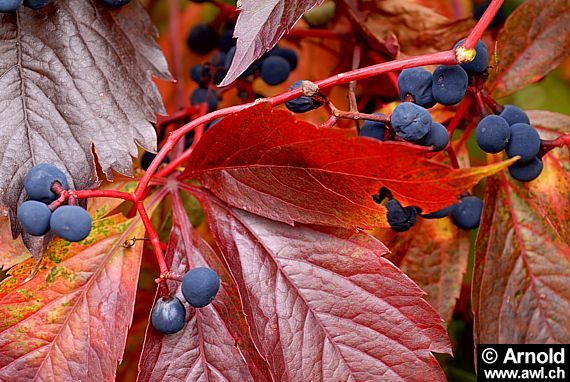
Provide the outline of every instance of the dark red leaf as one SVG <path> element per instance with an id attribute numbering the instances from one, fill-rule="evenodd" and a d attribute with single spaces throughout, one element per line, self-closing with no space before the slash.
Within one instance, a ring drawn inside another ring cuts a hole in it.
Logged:
<path id="1" fill-rule="evenodd" d="M 470 188 L 481 179 L 505 168 L 510 162 L 457 170 L 424 158 L 429 149 L 412 144 L 396 142 L 381 142 L 373 139 L 356 137 L 353 132 L 338 129 L 318 128 L 310 123 L 297 121 L 288 111 L 272 110 L 268 103 L 262 104 L 225 118 L 206 133 L 196 146 L 187 168 L 186 177 L 196 177 L 217 196 L 231 205 L 271 219 L 291 224 L 295 222 L 345 227 L 364 227 L 387 226 L 385 208 L 373 202 L 372 195 L 378 193 L 380 187 L 387 187 L 399 201 L 406 205 L 415 205 L 427 212 L 442 208 L 457 201 L 456 197 Z"/>
<path id="2" fill-rule="evenodd" d="M 139 367 L 138 381 L 198 381 L 219 380 L 240 382 L 251 381 L 271 381 L 268 366 L 264 359 L 260 356 L 252 342 L 242 309 L 239 295 L 235 283 L 224 265 L 209 245 L 193 230 L 179 195 L 176 192 L 173 196 L 173 225 L 166 257 L 171 271 L 183 274 L 191 267 L 206 266 L 214 269 L 222 279 L 222 286 L 213 302 L 205 308 L 197 309 L 190 307 L 185 301 L 179 288 L 180 282 L 169 281 L 169 287 L 186 306 L 189 315 L 187 324 L 183 330 L 175 334 L 163 335 L 149 325 Z"/>
<path id="3" fill-rule="evenodd" d="M 570 116 L 568 115 L 558 113 L 542 110 L 527 110 L 526 112 L 533 126 L 539 130 L 543 138 L 553 139 L 562 134 L 570 134 Z"/>
<path id="4" fill-rule="evenodd" d="M 303 226 L 293 227 L 257 216 L 241 210 L 229 208 L 218 199 L 205 191 L 196 194 L 204 205 L 214 237 L 232 271 L 240 291 L 255 343 L 270 364 L 274 380 L 283 381 L 319 381 L 326 380 L 359 381 L 403 380 L 410 381 L 444 381 L 445 377 L 431 352 L 450 352 L 449 340 L 438 315 L 425 301 L 421 289 L 390 262 L 366 246 Z"/>
<path id="5" fill-rule="evenodd" d="M 522 184 L 509 178 L 504 174 L 489 179 L 485 197 L 485 207 L 476 244 L 472 297 L 475 325 L 476 343 L 568 343 L 570 339 L 570 294 L 568 288 L 570 281 L 570 209 L 568 202 L 568 194 L 570 190 L 570 180 L 568 176 L 568 154 L 560 150 L 549 154 L 544 159 L 544 171 L 537 180 L 527 184 Z"/>
<path id="6" fill-rule="evenodd" d="M 410 231 L 399 234 L 389 230 L 382 230 L 376 236 L 388 245 L 391 252 L 387 257 L 422 288 L 427 293 L 426 300 L 436 309 L 448 325 L 451 321 L 452 315 L 461 290 L 463 280 L 467 265 L 470 247 L 470 232 L 462 231 L 455 226 L 448 217 L 444 219 L 430 220 L 420 219 Z"/>
<path id="7" fill-rule="evenodd" d="M 236 50 L 232 64 L 226 76 L 220 86 L 228 85 L 236 79 L 258 58 L 271 48 L 276 45 L 283 35 L 290 30 L 303 14 L 318 4 L 320 4 L 325 0 L 242 0 L 237 3 L 240 11 L 235 29 L 234 35 L 237 39 Z"/>
<path id="8" fill-rule="evenodd" d="M 566 0 L 535 0 L 526 1 L 515 10 L 507 20 L 498 38 L 496 55 L 497 63 L 490 62 L 496 69 L 489 70 L 491 75 L 488 84 L 495 97 L 503 97 L 539 80 L 560 64 L 567 57 L 570 46 L 570 3 Z"/>
<path id="9" fill-rule="evenodd" d="M 137 0 L 119 9 L 110 9 L 96 1 L 74 0 L 53 0 L 48 7 L 39 11 L 22 6 L 16 14 L 0 14 L 0 93 L 2 127 L 0 131 L 0 205 L 10 206 L 13 218 L 17 203 L 24 199 L 22 181 L 28 169 L 35 164 L 46 162 L 54 164 L 65 171 L 72 186 L 78 189 L 85 189 L 94 185 L 97 179 L 93 151 L 106 176 L 112 179 L 112 170 L 128 175 L 132 174 L 132 157 L 137 155 L 137 143 L 146 149 L 156 149 L 156 136 L 152 123 L 156 113 L 164 110 L 157 88 L 151 79 L 152 75 L 168 78 L 167 62 L 154 40 L 155 31 L 148 16 Z"/>

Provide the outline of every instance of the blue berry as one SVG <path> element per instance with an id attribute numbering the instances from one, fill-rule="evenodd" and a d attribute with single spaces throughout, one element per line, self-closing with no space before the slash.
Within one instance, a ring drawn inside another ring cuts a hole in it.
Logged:
<path id="1" fill-rule="evenodd" d="M 156 154 L 149 152 L 145 152 L 141 158 L 140 162 L 141 164 L 141 168 L 145 170 L 147 170 L 150 166 L 153 160 L 156 158 L 157 154 Z M 165 157 L 161 163 L 162 164 L 169 163 L 170 161 L 168 157 Z"/>
<path id="2" fill-rule="evenodd" d="M 212 54 L 210 58 L 210 62 L 214 67 L 219 68 L 225 68 L 226 57 L 226 53 L 220 51 Z"/>
<path id="3" fill-rule="evenodd" d="M 511 134 L 511 128 L 505 119 L 499 116 L 493 115 L 489 115 L 482 119 L 479 123 L 476 129 L 476 139 L 477 143 L 482 150 L 488 153 L 497 153 L 505 149 Z"/>
<path id="4" fill-rule="evenodd" d="M 453 211 L 455 208 L 457 204 L 453 204 L 449 206 L 437 211 L 427 214 L 420 214 L 423 218 L 430 219 L 438 219 L 443 218 L 450 215 Z"/>
<path id="5" fill-rule="evenodd" d="M 277 56 L 270 56 L 263 60 L 261 67 L 261 78 L 269 85 L 273 86 L 278 85 L 286 81 L 289 76 L 291 69 L 288 61 L 281 57 Z"/>
<path id="6" fill-rule="evenodd" d="M 54 183 L 58 182 L 62 185 L 64 189 L 68 189 L 69 187 L 65 174 L 56 167 L 50 164 L 42 163 L 31 168 L 26 175 L 24 179 L 24 187 L 30 199 L 39 201 L 48 204 L 56 200 L 58 196 L 51 189 Z"/>
<path id="7" fill-rule="evenodd" d="M 151 313 L 151 322 L 153 327 L 159 332 L 167 334 L 172 334 L 178 332 L 184 328 L 186 321 L 186 311 L 181 301 L 176 297 L 172 296 L 170 299 L 166 300 L 162 297 L 156 301 Z"/>
<path id="8" fill-rule="evenodd" d="M 9 13 L 16 12 L 22 4 L 22 0 L 0 0 L 0 13 Z"/>
<path id="9" fill-rule="evenodd" d="M 44 7 L 48 5 L 50 1 L 51 0 L 24 0 L 24 6 L 25 6 L 32 9 L 39 9 Z"/>
<path id="10" fill-rule="evenodd" d="M 393 231 L 399 232 L 403 232 L 408 230 L 416 223 L 418 210 L 415 206 L 402 207 L 400 203 L 395 199 L 391 199 L 386 203 L 387 215 L 387 219 L 390 226 Z"/>
<path id="11" fill-rule="evenodd" d="M 473 196 L 463 197 L 460 202 L 456 204 L 451 213 L 451 217 L 455 225 L 464 230 L 470 230 L 479 227 L 483 206 L 483 202 L 480 198 Z"/>
<path id="12" fill-rule="evenodd" d="M 454 105 L 462 100 L 466 91 L 468 83 L 468 76 L 465 70 L 460 65 L 440 65 L 435 70 L 433 74 L 432 93 L 436 101 L 444 105 Z"/>
<path id="13" fill-rule="evenodd" d="M 191 270 L 184 276 L 181 287 L 184 297 L 193 307 L 200 308 L 209 304 L 213 299 L 217 293 L 220 287 L 220 278 L 212 269 L 204 267 L 199 267 Z"/>
<path id="14" fill-rule="evenodd" d="M 543 163 L 538 157 L 534 157 L 531 161 L 525 163 L 520 161 L 520 160 L 515 163 L 509 167 L 509 172 L 512 177 L 517 180 L 523 182 L 529 182 L 535 179 L 539 176 L 543 169 Z"/>
<path id="15" fill-rule="evenodd" d="M 428 71 L 422 68 L 410 68 L 402 71 L 398 77 L 398 85 L 401 99 L 404 100 L 407 94 L 413 96 L 414 101 L 418 105 L 427 108 L 433 107 L 436 103 L 432 93 L 432 74 Z"/>
<path id="16" fill-rule="evenodd" d="M 509 142 L 506 148 L 506 152 L 509 157 L 520 156 L 520 162 L 529 162 L 538 154 L 540 147 L 540 137 L 537 131 L 528 124 L 518 123 L 511 126 L 511 133 Z"/>
<path id="17" fill-rule="evenodd" d="M 118 8 L 123 6 L 130 2 L 130 0 L 99 0 L 102 4 L 108 7 L 113 8 Z"/>
<path id="18" fill-rule="evenodd" d="M 396 107 L 391 116 L 391 122 L 394 129 L 399 136 L 408 141 L 415 142 L 427 135 L 431 128 L 432 120 L 428 111 L 424 108 L 410 102 L 404 102 Z"/>
<path id="19" fill-rule="evenodd" d="M 366 120 L 360 129 L 359 135 L 365 137 L 369 137 L 377 139 L 384 142 L 386 127 L 384 123 L 376 121 L 372 121 Z"/>
<path id="20" fill-rule="evenodd" d="M 213 50 L 217 46 L 218 42 L 218 34 L 209 24 L 201 23 L 192 28 L 187 37 L 187 45 L 192 52 L 202 55 L 206 54 Z"/>
<path id="21" fill-rule="evenodd" d="M 304 96 L 286 102 L 286 107 L 291 111 L 295 113 L 304 113 L 317 108 L 322 105 L 314 99 L 310 97 Z M 302 81 L 300 80 L 292 84 L 289 90 L 293 90 L 302 87 Z"/>
<path id="22" fill-rule="evenodd" d="M 50 218 L 52 213 L 46 204 L 36 201 L 31 200 L 23 203 L 19 206 L 17 213 L 17 217 L 25 232 L 33 236 L 44 236 L 50 229 Z"/>
<path id="23" fill-rule="evenodd" d="M 295 70 L 298 64 L 298 58 L 297 54 L 294 50 L 286 48 L 276 47 L 269 51 L 267 55 L 269 57 L 276 57 L 274 56 L 280 57 L 284 59 L 289 63 L 291 71 Z"/>
<path id="24" fill-rule="evenodd" d="M 510 126 L 511 126 L 517 123 L 521 123 L 530 124 L 530 121 L 526 113 L 521 109 L 513 105 L 505 105 L 504 110 L 500 113 L 500 117 L 504 118 Z"/>
<path id="25" fill-rule="evenodd" d="M 206 88 L 211 80 L 211 72 L 209 67 L 202 65 L 193 65 L 190 70 L 190 76 L 192 80 L 198 84 L 201 88 Z"/>
<path id="26" fill-rule="evenodd" d="M 197 105 L 202 103 L 207 102 L 208 108 L 208 112 L 212 112 L 217 108 L 218 104 L 218 99 L 215 93 L 209 89 L 197 88 L 192 93 L 190 99 L 192 105 Z"/>
<path id="27" fill-rule="evenodd" d="M 77 242 L 86 238 L 90 233 L 92 226 L 92 220 L 88 212 L 84 209 L 78 206 L 73 206 L 65 205 L 57 208 L 51 215 L 50 223 L 51 231 L 56 235 L 68 241 Z"/>
<path id="28" fill-rule="evenodd" d="M 425 146 L 433 146 L 432 151 L 440 151 L 446 148 L 449 142 L 449 133 L 447 129 L 440 123 L 432 122 L 431 128 L 427 135 L 415 143 Z"/>
<path id="29" fill-rule="evenodd" d="M 478 74 L 482 73 L 486 71 L 489 64 L 489 55 L 488 50 L 485 44 L 481 40 L 477 42 L 475 47 L 476 55 L 473 61 L 461 65 L 462 68 L 470 74 Z M 461 39 L 454 47 L 454 49 L 460 45 L 464 43 L 465 39 Z"/>
<path id="30" fill-rule="evenodd" d="M 236 45 L 236 41 L 233 37 L 234 30 L 232 29 L 225 30 L 220 37 L 218 44 L 218 49 L 222 52 L 227 53 L 230 49 Z"/>

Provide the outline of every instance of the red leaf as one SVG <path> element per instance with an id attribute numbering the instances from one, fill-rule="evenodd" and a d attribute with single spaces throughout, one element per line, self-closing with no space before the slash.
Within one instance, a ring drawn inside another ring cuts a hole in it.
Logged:
<path id="1" fill-rule="evenodd" d="M 556 67 L 567 57 L 567 53 L 570 48 L 570 3 L 566 0 L 535 0 L 523 2 L 511 15 L 507 20 L 498 38 L 496 70 L 490 70 L 490 78 L 487 85 L 493 90 L 494 97 L 503 97 L 539 80 Z"/>
<path id="2" fill-rule="evenodd" d="M 217 196 L 229 204 L 265 217 L 290 224 L 296 222 L 345 227 L 364 227 L 387 226 L 384 207 L 375 203 L 371 197 L 383 186 L 391 190 L 395 197 L 404 204 L 417 206 L 428 212 L 442 208 L 457 201 L 456 197 L 470 188 L 480 180 L 506 167 L 513 160 L 484 167 L 456 170 L 425 158 L 426 148 L 406 143 L 394 142 L 382 142 L 372 139 L 356 137 L 353 132 L 338 129 L 318 128 L 310 123 L 297 121 L 288 111 L 271 110 L 269 104 L 264 103 L 223 119 L 205 134 L 196 147 L 188 165 L 186 176 L 195 176 Z"/>
<path id="3" fill-rule="evenodd" d="M 526 112 L 533 126 L 539 130 L 542 138 L 553 139 L 557 137 L 561 134 L 570 134 L 570 116 L 553 112 L 541 110 L 528 110 Z"/>
<path id="4" fill-rule="evenodd" d="M 558 158 L 551 153 L 544 158 L 545 167 L 540 177 L 528 184 L 522 184 L 503 175 L 489 179 L 485 199 L 485 207 L 476 244 L 472 297 L 474 314 L 476 343 L 570 343 L 570 294 L 568 288 L 570 280 L 570 208 L 568 201 L 570 186 L 566 165 L 568 161 L 567 153 L 565 159 Z"/>
<path id="5" fill-rule="evenodd" d="M 460 294 L 464 275 L 467 267 L 470 245 L 470 233 L 459 229 L 446 217 L 445 219 L 430 220 L 420 219 L 410 231 L 399 234 L 389 230 L 384 230 L 376 235 L 389 246 L 391 253 L 387 258 L 393 262 L 407 275 L 411 278 L 427 293 L 426 300 L 436 309 L 448 325 L 451 320 L 457 300 Z"/>
<path id="6" fill-rule="evenodd" d="M 223 86 L 230 84 L 256 60 L 275 45 L 285 33 L 289 31 L 302 16 L 306 12 L 316 5 L 321 4 L 324 0 L 242 0 L 238 3 L 240 12 L 235 29 L 234 35 L 237 39 L 236 51 L 230 69 L 221 84 Z"/>
<path id="7" fill-rule="evenodd" d="M 274 380 L 283 381 L 320 381 L 324 380 L 363 381 L 397 380 L 416 381 L 444 381 L 445 377 L 431 352 L 450 352 L 450 345 L 439 316 L 422 298 L 423 292 L 393 264 L 365 246 L 302 226 L 293 227 L 257 216 L 244 211 L 229 208 L 210 194 L 197 194 L 204 205 L 214 237 L 232 271 L 240 291 L 255 343 L 270 364 Z"/>
<path id="8" fill-rule="evenodd" d="M 214 251 L 193 229 L 178 193 L 173 193 L 173 224 L 168 249 L 166 254 L 170 269 L 175 272 L 184 273 L 190 267 L 206 266 L 214 269 L 222 279 L 222 286 L 213 302 L 205 308 L 197 309 L 190 307 L 185 301 L 179 287 L 179 282 L 169 281 L 169 287 L 187 308 L 189 315 L 188 322 L 183 330 L 175 334 L 163 335 L 149 325 L 139 367 L 139 381 L 187 380 L 192 381 L 220 379 L 226 381 L 271 381 L 268 365 L 256 350 L 249 335 L 249 329 L 244 317 L 237 288 L 229 273 Z"/>
<path id="9" fill-rule="evenodd" d="M 133 237 L 141 237 L 145 231 L 139 218 L 128 220 L 120 214 L 94 221 L 93 230 L 87 239 L 78 243 L 71 243 L 58 239 L 53 241 L 48 248 L 38 272 L 30 281 L 25 281 L 36 263 L 32 258 L 12 269 L 9 276 L 0 286 L 0 380 L 44 380 L 79 381 L 109 381 L 114 379 L 117 363 L 122 359 L 128 328 L 131 322 L 143 244 L 139 241 L 127 249 L 121 244 Z M 149 207 L 155 206 L 165 193 L 159 192 L 149 200 Z"/>

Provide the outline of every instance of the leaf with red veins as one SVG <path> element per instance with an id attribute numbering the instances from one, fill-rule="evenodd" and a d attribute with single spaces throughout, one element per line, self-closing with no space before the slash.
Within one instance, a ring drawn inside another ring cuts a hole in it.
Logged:
<path id="1" fill-rule="evenodd" d="M 222 279 L 222 285 L 213 302 L 204 308 L 196 309 L 187 304 L 176 281 L 168 281 L 169 289 L 184 303 L 189 316 L 185 327 L 178 333 L 165 335 L 158 332 L 149 324 L 139 366 L 138 381 L 198 381 L 219 380 L 241 382 L 249 381 L 254 382 L 271 381 L 267 363 L 260 355 L 253 344 L 244 315 L 236 285 L 226 267 L 213 250 L 193 229 L 178 193 L 173 193 L 173 224 L 166 256 L 170 270 L 183 275 L 189 268 L 200 267 L 209 267 L 215 270 Z"/>
<path id="2" fill-rule="evenodd" d="M 284 381 L 326 381 L 330 380 L 357 381 L 444 381 L 445 377 L 432 352 L 450 353 L 450 345 L 447 335 L 435 310 L 422 298 L 424 294 L 418 286 L 391 263 L 365 246 L 302 226 L 293 227 L 239 210 L 230 208 L 206 191 L 194 193 L 204 205 L 214 237 L 237 282 L 256 345 L 269 362 L 274 380 Z"/>
<path id="3" fill-rule="evenodd" d="M 564 159 L 556 157 L 552 152 L 545 156 L 543 173 L 534 181 L 526 184 L 515 181 L 503 174 L 489 179 L 484 201 L 485 205 L 476 245 L 472 295 L 476 343 L 568 343 L 570 339 L 570 294 L 568 288 L 570 281 L 570 207 L 568 203 L 568 194 L 570 187 L 568 156 Z"/>
<path id="4" fill-rule="evenodd" d="M 271 219 L 291 224 L 296 222 L 350 228 L 388 227 L 385 207 L 374 202 L 372 197 L 382 186 L 390 189 L 395 198 L 405 205 L 416 205 L 426 213 L 443 208 L 457 201 L 457 197 L 484 178 L 506 168 L 513 160 L 482 167 L 465 168 L 458 170 L 427 159 L 428 148 L 400 142 L 386 142 L 354 136 L 354 132 L 330 128 L 319 128 L 309 123 L 296 120 L 290 112 L 272 109 L 267 102 L 226 117 L 210 129 L 195 147 L 186 169 L 185 177 L 196 177 L 218 197 L 231 205 Z"/>
<path id="5" fill-rule="evenodd" d="M 30 281 L 25 282 L 36 263 L 32 258 L 10 269 L 9 277 L 0 283 L 0 381 L 54 380 L 67 381 L 114 381 L 116 368 L 123 355 L 128 329 L 131 323 L 144 241 L 138 241 L 134 246 L 126 248 L 122 244 L 131 238 L 144 236 L 144 228 L 139 218 L 127 220 L 123 215 L 117 214 L 106 218 L 94 220 L 92 232 L 88 238 L 78 243 L 71 243 L 58 239 L 52 241 L 37 273 Z M 164 195 L 164 191 L 149 197 L 149 214 Z"/>
<path id="6" fill-rule="evenodd" d="M 264 53 L 274 47 L 285 33 L 289 31 L 302 16 L 306 12 L 315 6 L 321 4 L 324 0 L 240 0 L 238 4 L 239 14 L 235 29 L 234 36 L 237 40 L 235 55 L 227 74 L 220 86 L 227 86 L 236 79 L 257 59 L 261 57 Z"/>
<path id="7" fill-rule="evenodd" d="M 532 125 L 539 130 L 542 139 L 553 139 L 562 134 L 570 134 L 570 116 L 554 112 L 542 110 L 527 110 L 526 112 Z"/>
<path id="8" fill-rule="evenodd" d="M 490 79 L 486 84 L 496 98 L 504 97 L 540 80 L 552 70 L 556 68 L 568 55 L 570 47 L 570 3 L 566 0 L 536 0 L 523 2 L 508 18 L 497 39 L 496 63 L 491 59 Z"/>
<path id="9" fill-rule="evenodd" d="M 415 281 L 427 294 L 426 299 L 439 313 L 446 323 L 450 324 L 456 303 L 461 291 L 463 279 L 466 272 L 470 247 L 470 232 L 461 230 L 454 225 L 449 218 L 429 220 L 418 218 L 418 222 L 409 231 L 402 233 L 396 233 L 390 230 L 382 230 L 375 235 L 386 243 L 391 252 L 387 257 L 407 275 Z"/>

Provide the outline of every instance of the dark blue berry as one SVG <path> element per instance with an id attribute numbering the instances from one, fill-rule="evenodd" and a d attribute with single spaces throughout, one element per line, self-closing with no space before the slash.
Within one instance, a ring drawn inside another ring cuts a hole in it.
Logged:
<path id="1" fill-rule="evenodd" d="M 530 124 L 530 121 L 526 113 L 521 109 L 513 105 L 505 105 L 504 110 L 500 113 L 500 117 L 504 118 L 510 126 L 511 126 L 517 123 L 521 123 Z"/>
<path id="2" fill-rule="evenodd" d="M 273 86 L 278 85 L 286 81 L 289 76 L 291 69 L 288 61 L 281 57 L 277 56 L 271 56 L 264 59 L 261 65 L 261 78 L 269 85 Z"/>
<path id="3" fill-rule="evenodd" d="M 432 120 L 428 111 L 424 108 L 410 102 L 404 102 L 396 107 L 391 116 L 391 122 L 394 129 L 399 136 L 408 141 L 415 142 L 427 135 L 431 128 Z"/>
<path id="4" fill-rule="evenodd" d="M 543 169 L 543 163 L 539 158 L 535 157 L 530 161 L 525 163 L 520 161 L 520 160 L 515 163 L 509 167 L 509 172 L 512 177 L 517 180 L 523 182 L 529 182 L 535 179 L 539 176 Z"/>
<path id="5" fill-rule="evenodd" d="M 51 0 L 24 0 L 24 6 L 25 6 L 32 9 L 39 9 L 44 7 L 48 5 L 50 1 Z"/>
<path id="6" fill-rule="evenodd" d="M 201 65 L 195 65 L 191 67 L 190 72 L 191 79 L 198 84 L 201 88 L 206 88 L 211 80 L 211 72 L 209 66 Z"/>
<path id="7" fill-rule="evenodd" d="M 461 65 L 462 68 L 470 74 L 478 74 L 482 73 L 486 71 L 489 64 L 489 55 L 488 50 L 485 44 L 481 40 L 477 42 L 475 47 L 476 55 L 473 61 Z M 466 39 L 461 39 L 454 47 L 454 49 L 463 43 Z"/>
<path id="8" fill-rule="evenodd" d="M 220 278 L 212 269 L 204 267 L 199 267 L 191 270 L 184 276 L 181 288 L 183 294 L 185 298 L 193 307 L 200 308 L 209 304 L 217 293 L 220 287 Z"/>
<path id="9" fill-rule="evenodd" d="M 226 57 L 226 53 L 220 51 L 212 54 L 210 58 L 210 62 L 214 67 L 219 68 L 225 68 Z"/>
<path id="10" fill-rule="evenodd" d="M 317 108 L 321 106 L 321 103 L 310 97 L 304 96 L 286 102 L 286 107 L 291 111 L 295 113 L 304 113 Z M 289 90 L 293 90 L 302 87 L 302 81 L 300 80 L 292 84 Z"/>
<path id="11" fill-rule="evenodd" d="M 390 226 L 393 231 L 399 232 L 403 232 L 408 230 L 416 223 L 418 210 L 415 206 L 402 207 L 400 203 L 396 199 L 392 199 L 386 203 L 387 215 L 387 219 Z"/>
<path id="12" fill-rule="evenodd" d="M 130 2 L 130 0 L 99 0 L 102 4 L 108 7 L 113 8 L 118 8 L 123 6 Z"/>
<path id="13" fill-rule="evenodd" d="M 51 231 L 56 235 L 68 241 L 77 242 L 86 238 L 89 234 L 92 227 L 92 220 L 88 212 L 84 209 L 82 207 L 65 205 L 59 207 L 52 213 L 50 223 Z"/>
<path id="14" fill-rule="evenodd" d="M 483 206 L 483 202 L 480 198 L 473 196 L 463 197 L 460 202 L 456 204 L 451 213 L 451 217 L 455 225 L 464 230 L 470 230 L 479 227 Z"/>
<path id="15" fill-rule="evenodd" d="M 215 93 L 209 89 L 197 88 L 192 93 L 190 99 L 192 105 L 197 105 L 202 103 L 207 102 L 208 108 L 208 112 L 212 112 L 217 108 L 218 104 L 218 99 Z"/>
<path id="16" fill-rule="evenodd" d="M 432 93 L 436 101 L 444 105 L 454 105 L 462 100 L 466 91 L 468 83 L 468 76 L 465 70 L 460 65 L 440 65 L 435 70 L 433 74 Z"/>
<path id="17" fill-rule="evenodd" d="M 435 105 L 436 103 L 432 93 L 432 86 L 433 78 L 430 72 L 422 68 L 410 68 L 402 71 L 398 77 L 398 84 L 400 97 L 403 101 L 408 94 L 413 96 L 415 103 L 425 108 L 429 108 Z"/>
<path id="18" fill-rule="evenodd" d="M 476 129 L 476 139 L 477 143 L 482 150 L 488 153 L 497 153 L 505 149 L 511 134 L 511 128 L 505 119 L 499 116 L 493 115 L 489 115 L 482 119 L 479 123 Z"/>
<path id="19" fill-rule="evenodd" d="M 141 168 L 145 170 L 147 170 L 150 166 L 153 160 L 156 158 L 157 154 L 156 154 L 149 152 L 145 152 L 141 158 L 140 162 L 141 164 Z M 169 163 L 170 161 L 168 157 L 165 157 L 161 163 L 162 164 Z"/>
<path id="20" fill-rule="evenodd" d="M 376 121 L 372 121 L 366 120 L 360 129 L 359 135 L 365 137 L 369 137 L 377 139 L 381 141 L 384 141 L 386 126 L 384 123 Z"/>
<path id="21" fill-rule="evenodd" d="M 48 204 L 52 202 L 58 198 L 58 195 L 54 193 L 51 189 L 54 183 L 58 182 L 62 185 L 64 189 L 68 189 L 69 187 L 65 174 L 56 167 L 50 164 L 42 163 L 31 168 L 26 175 L 24 179 L 24 187 L 30 199 L 42 202 Z"/>
<path id="22" fill-rule="evenodd" d="M 234 33 L 233 29 L 229 29 L 224 31 L 220 37 L 218 44 L 218 49 L 222 52 L 226 53 L 233 47 L 235 47 L 236 43 L 236 39 L 233 38 L 233 33 Z"/>
<path id="23" fill-rule="evenodd" d="M 184 328 L 186 321 L 186 311 L 181 301 L 176 297 L 172 296 L 170 299 L 166 300 L 162 297 L 158 300 L 156 302 L 152 310 L 151 319 L 152 326 L 159 332 L 167 334 L 172 334 L 178 332 Z"/>
<path id="24" fill-rule="evenodd" d="M 416 143 L 420 145 L 427 146 L 433 146 L 432 151 L 440 151 L 446 148 L 449 142 L 449 133 L 447 129 L 440 123 L 432 122 L 432 124 L 428 133 L 428 134 L 418 141 Z"/>
<path id="25" fill-rule="evenodd" d="M 509 157 L 520 156 L 520 162 L 529 162 L 538 154 L 540 147 L 540 137 L 537 131 L 529 125 L 524 123 L 518 123 L 511 126 L 511 133 L 509 142 L 506 148 L 506 152 Z"/>
<path id="26" fill-rule="evenodd" d="M 25 232 L 33 236 L 44 236 L 50 229 L 50 218 L 52 213 L 46 204 L 36 201 L 29 200 L 23 203 L 19 206 L 17 213 L 17 217 Z"/>
<path id="27" fill-rule="evenodd" d="M 286 48 L 276 47 L 268 52 L 267 56 L 272 57 L 276 56 L 285 59 L 289 63 L 290 67 L 290 71 L 295 70 L 298 64 L 298 58 L 297 54 L 294 50 Z"/>
<path id="28" fill-rule="evenodd" d="M 16 12 L 18 9 L 22 4 L 22 0 L 0 0 L 0 13 L 9 13 Z"/>
<path id="29" fill-rule="evenodd" d="M 186 41 L 189 48 L 192 52 L 202 55 L 206 54 L 213 50 L 217 46 L 218 42 L 218 35 L 216 31 L 209 25 L 204 23 L 200 23 L 190 30 Z"/>
<path id="30" fill-rule="evenodd" d="M 449 206 L 437 211 L 427 214 L 420 214 L 423 218 L 430 219 L 438 219 L 443 218 L 448 216 L 452 213 L 455 208 L 457 204 L 453 204 Z"/>

